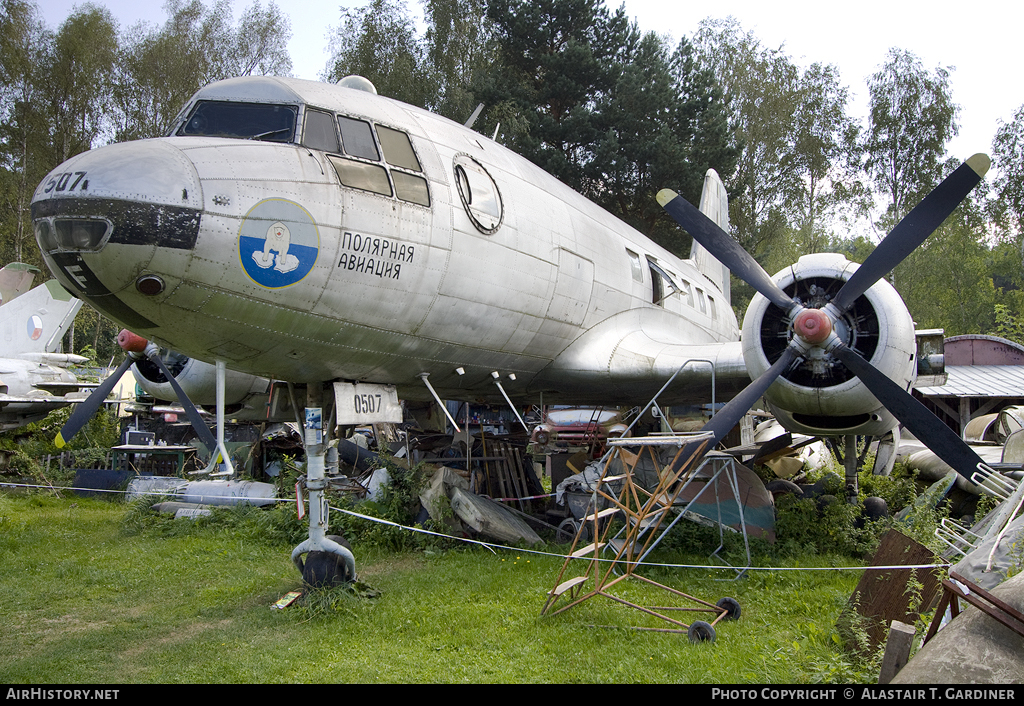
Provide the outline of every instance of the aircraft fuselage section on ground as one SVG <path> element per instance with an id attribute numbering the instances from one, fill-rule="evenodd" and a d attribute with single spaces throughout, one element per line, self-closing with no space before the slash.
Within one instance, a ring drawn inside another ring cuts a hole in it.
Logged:
<path id="1" fill-rule="evenodd" d="M 487 138 L 438 116 L 364 91 L 295 79 L 245 78 L 214 83 L 194 95 L 168 137 L 109 146 L 78 155 L 56 169 L 38 187 L 32 204 L 37 238 L 51 271 L 69 290 L 133 331 L 203 361 L 223 360 L 231 369 L 294 382 L 349 380 L 395 384 L 403 397 L 426 398 L 422 372 L 442 395 L 453 398 L 494 397 L 492 371 L 498 371 L 512 395 L 616 403 L 651 395 L 686 360 L 711 360 L 725 393 L 747 383 L 737 323 L 727 298 L 693 261 L 678 259 L 527 161 Z M 697 384 L 680 384 L 669 394 L 675 400 L 707 400 L 710 365 L 696 364 Z"/>

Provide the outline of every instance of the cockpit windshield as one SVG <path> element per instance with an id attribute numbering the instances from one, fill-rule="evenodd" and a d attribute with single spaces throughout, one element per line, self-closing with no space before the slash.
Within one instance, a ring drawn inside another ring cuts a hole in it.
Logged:
<path id="1" fill-rule="evenodd" d="M 297 110 L 295 106 L 271 104 L 218 101 L 199 101 L 186 121 L 177 131 L 178 135 L 225 137 L 288 143 L 293 141 L 294 137 Z"/>

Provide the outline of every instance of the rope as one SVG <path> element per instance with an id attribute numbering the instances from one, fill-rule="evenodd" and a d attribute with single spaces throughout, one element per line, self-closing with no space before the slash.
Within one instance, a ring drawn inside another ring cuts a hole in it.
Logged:
<path id="1" fill-rule="evenodd" d="M 750 571 L 871 571 L 907 569 L 945 569 L 951 567 L 950 563 L 852 567 L 760 567 L 756 566 L 740 567 L 712 565 L 642 562 L 630 562 L 636 566 L 664 568 L 710 570 L 739 572 Z M 418 527 L 409 526 L 334 506 L 329 506 L 331 510 L 369 521 L 395 527 L 400 529 L 481 546 L 496 554 L 498 549 L 541 556 L 553 557 L 562 560 L 566 559 L 566 554 L 514 547 L 436 532 Z M 79 491 L 124 494 L 128 491 L 72 487 L 9 483 L 0 483 L 0 487 Z M 583 561 L 596 561 L 614 563 L 616 559 L 597 558 L 590 556 L 574 557 Z M 171 494 L 165 491 L 140 491 L 139 495 L 167 496 Z M 289 503 L 294 502 L 294 498 L 275 498 L 276 502 Z M 618 563 L 627 563 L 620 558 Z"/>

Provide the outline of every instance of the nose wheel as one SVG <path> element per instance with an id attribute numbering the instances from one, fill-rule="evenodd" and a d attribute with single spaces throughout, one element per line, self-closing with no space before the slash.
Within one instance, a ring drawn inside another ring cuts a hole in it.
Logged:
<path id="1" fill-rule="evenodd" d="M 355 580 L 355 576 L 345 560 L 337 554 L 323 551 L 309 551 L 303 564 L 302 575 L 305 585 L 315 588 L 331 588 L 350 583 Z M 326 538 L 351 551 L 351 547 L 345 538 L 339 535 L 330 535 Z"/>

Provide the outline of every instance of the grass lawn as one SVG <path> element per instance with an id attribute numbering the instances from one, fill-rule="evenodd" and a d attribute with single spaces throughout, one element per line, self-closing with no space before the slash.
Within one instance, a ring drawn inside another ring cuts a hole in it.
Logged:
<path id="1" fill-rule="evenodd" d="M 651 569 L 648 577 L 713 603 L 725 595 L 738 599 L 743 613 L 738 621 L 718 623 L 716 643 L 691 644 L 684 635 L 590 626 L 648 624 L 638 612 L 600 597 L 557 616 L 540 617 L 546 592 L 551 589 L 564 558 L 502 549 L 496 555 L 483 548 L 387 550 L 353 544 L 359 578 L 376 597 L 333 591 L 306 605 L 275 611 L 270 606 L 287 591 L 300 588 L 301 580 L 290 559 L 291 544 L 220 522 L 199 523 L 187 532 L 167 534 L 142 528 L 125 505 L 101 500 L 0 495 L 0 683 L 319 683 L 342 682 L 431 683 L 797 683 L 877 680 L 877 672 L 855 665 L 838 647 L 834 626 L 859 577 L 859 571 L 754 571 L 739 581 L 722 581 L 733 574 L 699 569 Z M 633 580 L 622 594 L 649 604 L 664 603 L 664 594 Z M 805 566 L 852 565 L 849 559 L 814 555 L 798 562 Z M 705 564 L 708 557 L 665 553 L 655 560 L 668 563 Z"/>

